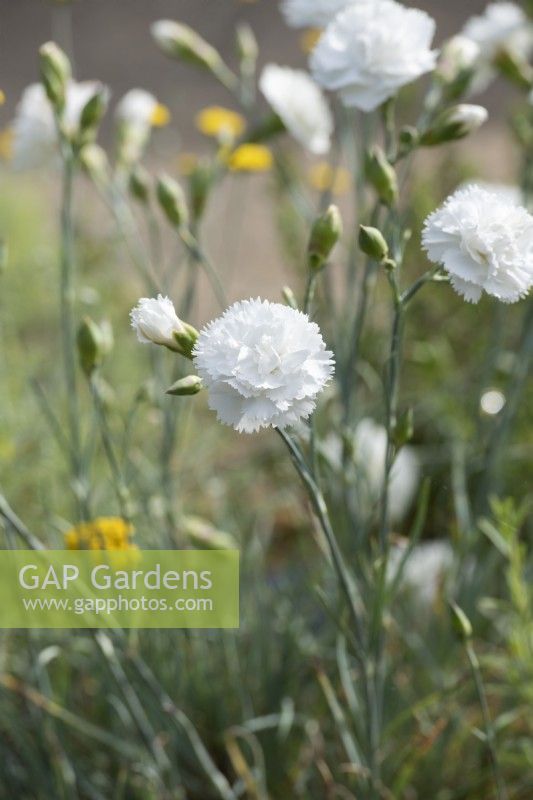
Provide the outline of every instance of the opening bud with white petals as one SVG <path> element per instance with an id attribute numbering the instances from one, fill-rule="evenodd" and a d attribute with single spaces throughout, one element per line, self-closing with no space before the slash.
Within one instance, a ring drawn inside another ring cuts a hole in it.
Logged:
<path id="1" fill-rule="evenodd" d="M 180 59 L 210 72 L 229 88 L 233 88 L 235 84 L 235 77 L 224 63 L 219 53 L 194 30 L 185 24 L 170 20 L 159 20 L 152 25 L 151 30 L 153 36 L 160 49 L 168 56 Z"/>
<path id="2" fill-rule="evenodd" d="M 170 299 L 159 294 L 156 298 L 141 298 L 138 303 L 130 313 L 131 324 L 137 335 L 138 340 L 143 343 L 152 343 L 163 346 L 190 359 L 198 336 L 196 329 L 179 319 L 175 311 L 174 305 Z"/>
<path id="3" fill-rule="evenodd" d="M 483 107 L 478 105 L 464 104 L 459 104 L 443 111 L 437 118 L 433 125 L 421 135 L 420 143 L 425 146 L 433 146 L 452 141 L 461 139 L 476 131 L 488 118 L 488 111 Z"/>

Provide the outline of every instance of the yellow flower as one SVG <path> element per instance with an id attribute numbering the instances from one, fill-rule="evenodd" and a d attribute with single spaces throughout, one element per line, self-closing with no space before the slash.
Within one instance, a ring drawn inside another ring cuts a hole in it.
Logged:
<path id="1" fill-rule="evenodd" d="M 171 117 L 170 111 L 166 105 L 159 103 L 157 103 L 152 112 L 150 118 L 150 122 L 153 127 L 163 127 L 167 125 L 170 121 Z"/>
<path id="2" fill-rule="evenodd" d="M 269 171 L 273 165 L 273 159 L 272 152 L 266 147 L 262 145 L 249 143 L 241 145 L 227 156 L 227 163 L 230 170 L 242 172 L 262 172 Z"/>
<path id="3" fill-rule="evenodd" d="M 5 94 L 0 88 L 0 105 L 2 105 L 4 104 L 6 99 Z"/>
<path id="4" fill-rule="evenodd" d="M 234 139 L 242 135 L 246 127 L 245 119 L 238 113 L 230 109 L 218 106 L 211 106 L 203 109 L 196 117 L 196 127 L 205 135 L 225 139 L 229 138 Z"/>
<path id="5" fill-rule="evenodd" d="M 304 53 L 309 54 L 312 52 L 319 40 L 323 32 L 321 29 L 313 28 L 308 28 L 301 34 L 300 39 L 300 45 Z"/>
<path id="6" fill-rule="evenodd" d="M 93 550 L 129 550 L 138 548 L 130 541 L 134 531 L 132 525 L 120 517 L 100 517 L 88 522 L 78 524 L 67 532 L 64 537 L 64 542 L 67 549 L 72 550 L 88 549 Z"/>
<path id="7" fill-rule="evenodd" d="M 330 191 L 335 195 L 341 195 L 345 194 L 349 191 L 351 183 L 351 177 L 349 171 L 342 167 L 336 167 L 334 170 L 326 161 L 321 161 L 312 166 L 308 174 L 309 184 L 315 189 L 320 192 Z"/>

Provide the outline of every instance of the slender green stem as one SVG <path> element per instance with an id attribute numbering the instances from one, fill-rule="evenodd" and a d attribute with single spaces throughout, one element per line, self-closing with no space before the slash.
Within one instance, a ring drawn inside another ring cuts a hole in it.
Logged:
<path id="1" fill-rule="evenodd" d="M 121 514 L 124 519 L 128 520 L 130 516 L 130 511 L 128 507 L 128 489 L 116 454 L 104 404 L 98 382 L 97 376 L 93 374 L 89 381 L 90 390 L 93 400 L 105 454 L 110 467 L 114 486 Z"/>
<path id="2" fill-rule="evenodd" d="M 283 429 L 275 428 L 288 449 L 293 463 L 307 491 L 310 500 L 328 544 L 332 561 L 353 620 L 356 632 L 361 640 L 361 626 L 357 600 L 354 585 L 347 568 L 330 521 L 326 503 L 324 497 L 313 476 L 296 442 Z"/>
<path id="3" fill-rule="evenodd" d="M 89 512 L 81 446 L 80 420 L 76 366 L 75 322 L 74 313 L 74 239 L 73 216 L 73 189 L 75 173 L 75 164 L 74 155 L 69 144 L 64 142 L 62 146 L 63 172 L 61 219 L 60 297 L 61 334 L 67 407 L 67 413 L 71 458 L 71 471 L 76 484 L 76 493 L 78 501 L 78 513 L 81 518 L 88 516 Z"/>
<path id="4" fill-rule="evenodd" d="M 477 655 L 471 642 L 467 641 L 465 647 L 468 659 L 475 685 L 482 714 L 487 747 L 495 786 L 495 795 L 498 800 L 507 800 L 508 796 L 505 784 L 497 756 L 494 727 L 491 718 L 485 687 Z"/>

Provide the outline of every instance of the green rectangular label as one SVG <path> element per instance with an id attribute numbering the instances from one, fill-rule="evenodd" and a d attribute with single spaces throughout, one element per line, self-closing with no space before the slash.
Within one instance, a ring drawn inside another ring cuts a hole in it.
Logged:
<path id="1" fill-rule="evenodd" d="M 235 628 L 239 626 L 239 553 L 235 550 L 158 550 L 112 551 L 96 550 L 60 551 L 15 551 L 5 550 L 0 552 L 0 628 Z"/>

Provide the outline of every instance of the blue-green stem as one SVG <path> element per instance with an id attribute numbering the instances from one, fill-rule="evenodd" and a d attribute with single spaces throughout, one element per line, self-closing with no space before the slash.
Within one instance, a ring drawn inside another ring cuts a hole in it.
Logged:
<path id="1" fill-rule="evenodd" d="M 75 157 L 70 143 L 62 141 L 63 176 L 61 218 L 60 298 L 61 337 L 62 341 L 63 361 L 67 406 L 67 415 L 69 435 L 71 446 L 71 472 L 76 485 L 76 494 L 78 501 L 78 514 L 81 519 L 89 515 L 86 480 L 81 447 L 81 437 L 77 377 L 74 307 L 74 240 L 73 217 L 73 192 L 75 172 Z"/>

